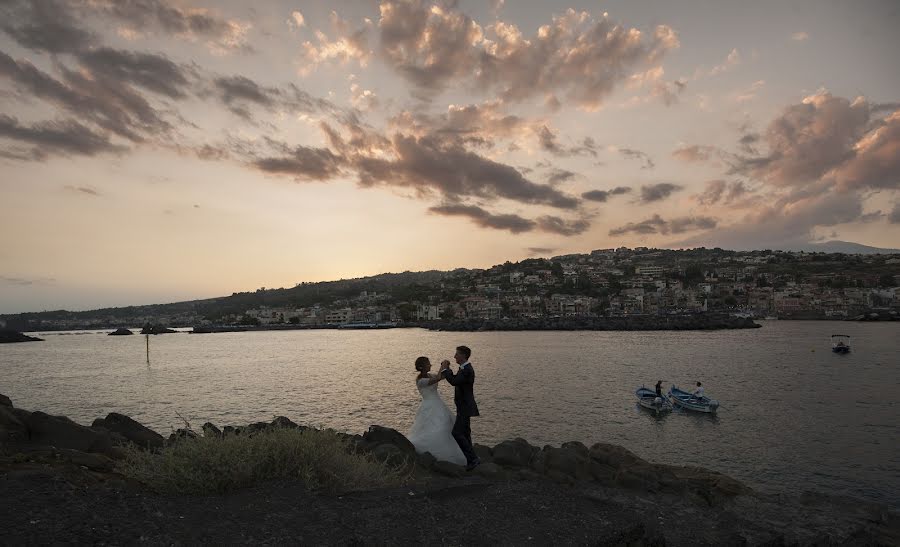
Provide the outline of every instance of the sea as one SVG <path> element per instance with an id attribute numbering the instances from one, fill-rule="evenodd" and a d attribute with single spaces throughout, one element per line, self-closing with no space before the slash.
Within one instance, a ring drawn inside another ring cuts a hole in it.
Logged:
<path id="1" fill-rule="evenodd" d="M 419 403 L 413 363 L 419 355 L 428 356 L 436 367 L 442 359 L 451 359 L 457 345 L 470 346 L 476 375 L 475 392 L 481 415 L 472 422 L 473 441 L 490 446 L 517 436 L 539 446 L 575 441 L 619 444 L 656 463 L 701 466 L 730 475 L 763 492 L 807 491 L 852 496 L 900 508 L 900 323 L 763 321 L 760 329 L 708 331 L 600 332 L 435 332 L 422 329 L 253 331 L 232 333 L 107 336 L 108 330 L 28 333 L 46 339 L 42 342 L 0 345 L 0 392 L 11 398 L 16 407 L 63 415 L 86 425 L 110 412 L 123 413 L 166 435 L 188 422 L 195 430 L 208 421 L 220 426 L 267 421 L 280 414 L 300 423 L 360 434 L 374 423 L 407 432 Z M 700 380 L 709 396 L 721 402 L 716 416 L 680 411 L 660 416 L 638 406 L 633 391 L 642 385 L 651 387 L 658 381 L 690 390 Z M 845 355 L 831 353 L 831 334 L 850 335 L 852 351 Z M 444 383 L 438 389 L 452 409 L 452 387 Z"/>

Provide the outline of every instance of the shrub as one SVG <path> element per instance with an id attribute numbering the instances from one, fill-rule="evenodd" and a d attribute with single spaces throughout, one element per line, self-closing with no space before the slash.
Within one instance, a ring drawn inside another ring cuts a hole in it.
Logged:
<path id="1" fill-rule="evenodd" d="M 336 492 L 402 484 L 404 478 L 400 467 L 388 465 L 374 460 L 371 455 L 351 452 L 348 441 L 331 432 L 312 429 L 273 428 L 248 435 L 233 435 L 185 438 L 165 446 L 160 452 L 152 452 L 131 446 L 118 468 L 121 473 L 142 483 L 159 492 L 175 494 L 190 493 L 222 493 L 272 479 L 300 479 L 309 490 Z"/>

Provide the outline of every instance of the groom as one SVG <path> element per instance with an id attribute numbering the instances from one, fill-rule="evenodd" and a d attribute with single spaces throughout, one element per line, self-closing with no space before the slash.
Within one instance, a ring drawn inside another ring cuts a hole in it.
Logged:
<path id="1" fill-rule="evenodd" d="M 455 387 L 454 400 L 457 410 L 457 416 L 452 430 L 452 434 L 466 458 L 467 462 L 466 470 L 472 470 L 481 463 L 473 448 L 471 437 L 470 417 L 480 416 L 473 392 L 475 376 L 474 370 L 469 360 L 471 353 L 471 349 L 465 346 L 458 346 L 453 358 L 460 367 L 455 374 L 449 369 L 450 362 L 446 360 L 442 361 L 440 373 L 447 381 Z"/>

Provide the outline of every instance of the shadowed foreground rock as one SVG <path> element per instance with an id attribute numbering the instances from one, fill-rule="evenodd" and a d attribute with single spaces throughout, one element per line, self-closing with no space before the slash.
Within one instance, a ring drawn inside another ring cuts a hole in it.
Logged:
<path id="1" fill-rule="evenodd" d="M 0 329 L 0 343 L 17 343 L 22 342 L 43 341 L 43 339 L 26 335 L 19 332 L 7 329 Z"/>
<path id="2" fill-rule="evenodd" d="M 163 442 L 163 437 L 126 416 L 114 412 L 86 428 L 64 417 L 16 409 L 7 397 L 0 395 L 0 526 L 5 544 L 92 543 L 201 544 L 318 543 L 497 545 L 545 544 L 644 545 L 900 545 L 900 517 L 885 506 L 820 494 L 777 494 L 756 492 L 733 478 L 702 468 L 653 464 L 618 445 L 601 443 L 589 447 L 577 442 L 537 448 L 523 439 L 508 440 L 491 447 L 476 444 L 475 449 L 484 463 L 471 472 L 427 454 L 418 454 L 401 432 L 375 425 L 361 436 L 332 432 L 348 441 L 349 448 L 407 468 L 409 479 L 403 487 L 323 496 L 305 489 L 299 480 L 271 482 L 217 496 L 169 496 L 156 494 L 116 473 L 116 460 L 123 456 L 122 445 L 133 443 L 152 450 L 198 433 L 186 430 Z M 242 427 L 203 424 L 204 436 L 253 435 L 270 428 L 308 429 L 283 416 Z"/>

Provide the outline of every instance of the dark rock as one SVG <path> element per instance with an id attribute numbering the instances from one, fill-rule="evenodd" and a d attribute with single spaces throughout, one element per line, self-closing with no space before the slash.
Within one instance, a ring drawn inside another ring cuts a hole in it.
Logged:
<path id="1" fill-rule="evenodd" d="M 499 465 L 515 467 L 526 467 L 530 464 L 533 454 L 537 449 L 521 438 L 512 440 L 504 441 L 495 446 L 492 451 L 493 461 Z"/>
<path id="2" fill-rule="evenodd" d="M 194 439 L 198 438 L 197 433 L 190 429 L 180 428 L 171 433 L 167 441 L 170 444 L 181 440 L 188 439 Z"/>
<path id="3" fill-rule="evenodd" d="M 223 436 L 223 432 L 216 426 L 210 422 L 205 422 L 201 428 L 205 437 L 213 437 L 220 438 Z"/>
<path id="4" fill-rule="evenodd" d="M 64 416 L 51 416 L 39 411 L 28 413 L 24 421 L 29 431 L 29 440 L 34 443 L 55 446 L 59 448 L 68 448 L 85 452 L 107 452 L 112 445 L 110 438 L 102 433 L 80 425 Z"/>
<path id="5" fill-rule="evenodd" d="M 647 462 L 628 450 L 621 446 L 604 443 L 596 443 L 589 449 L 589 454 L 592 459 L 604 464 L 617 468 L 624 466 L 631 466 L 639 464 L 646 464 Z"/>
<path id="6" fill-rule="evenodd" d="M 429 452 L 425 452 L 417 455 L 417 464 L 421 467 L 425 469 L 431 469 L 435 464 L 438 460 Z"/>
<path id="7" fill-rule="evenodd" d="M 432 470 L 443 475 L 456 478 L 463 476 L 465 472 L 465 467 L 441 460 L 437 460 L 433 466 Z"/>
<path id="8" fill-rule="evenodd" d="M 565 474 L 578 480 L 589 480 L 593 477 L 590 468 L 591 459 L 587 456 L 587 449 L 582 444 L 583 452 L 576 447 L 561 448 L 547 447 L 542 451 L 543 455 L 543 471 L 549 475 L 553 471 Z"/>
<path id="9" fill-rule="evenodd" d="M 28 427 L 20 418 L 16 416 L 15 409 L 10 406 L 4 406 L 0 405 L 0 441 L 23 441 L 28 439 L 29 435 Z"/>
<path id="10" fill-rule="evenodd" d="M 0 329 L 0 343 L 16 343 L 20 342 L 43 341 L 42 339 L 25 335 L 19 332 L 7 329 Z"/>
<path id="11" fill-rule="evenodd" d="M 473 473 L 483 477 L 494 478 L 503 477 L 505 474 L 504 470 L 494 463 L 490 462 L 483 462 L 474 468 Z"/>
<path id="12" fill-rule="evenodd" d="M 130 330 L 125 328 L 120 328 L 116 330 L 107 334 L 110 336 L 114 336 L 131 335 L 135 334 Z"/>
<path id="13" fill-rule="evenodd" d="M 475 452 L 481 462 L 489 462 L 493 461 L 493 456 L 492 449 L 486 445 L 476 444 L 472 445 Z"/>
<path id="14" fill-rule="evenodd" d="M 10 399 L 6 396 L 2 394 L 0 394 L 0 406 L 14 407 Z"/>
<path id="15" fill-rule="evenodd" d="M 159 325 L 145 325 L 139 334 L 153 334 L 153 335 L 169 333 L 177 333 L 178 331 Z"/>
<path id="16" fill-rule="evenodd" d="M 119 413 L 109 413 L 105 419 L 98 418 L 93 422 L 92 427 L 101 427 L 105 429 L 119 434 L 137 445 L 147 449 L 160 448 L 164 445 L 164 437 L 158 433 L 150 429 L 129 417 Z"/>
<path id="17" fill-rule="evenodd" d="M 372 424 L 362 438 L 368 443 L 376 445 L 385 444 L 391 444 L 395 446 L 404 453 L 411 454 L 415 454 L 415 448 L 407 438 L 396 430 Z"/>
<path id="18" fill-rule="evenodd" d="M 94 453 L 87 453 L 70 449 L 60 449 L 59 452 L 62 458 L 76 465 L 82 466 L 94 471 L 108 472 L 113 470 L 115 466 L 115 462 L 111 459 L 103 455 Z"/>
<path id="19" fill-rule="evenodd" d="M 395 445 L 388 443 L 376 445 L 371 451 L 372 455 L 376 460 L 391 464 L 401 464 L 407 462 L 407 454 Z"/>
<path id="20" fill-rule="evenodd" d="M 289 428 L 294 429 L 305 429 L 305 427 L 299 425 L 287 418 L 283 416 L 278 416 L 269 424 L 273 427 Z"/>

